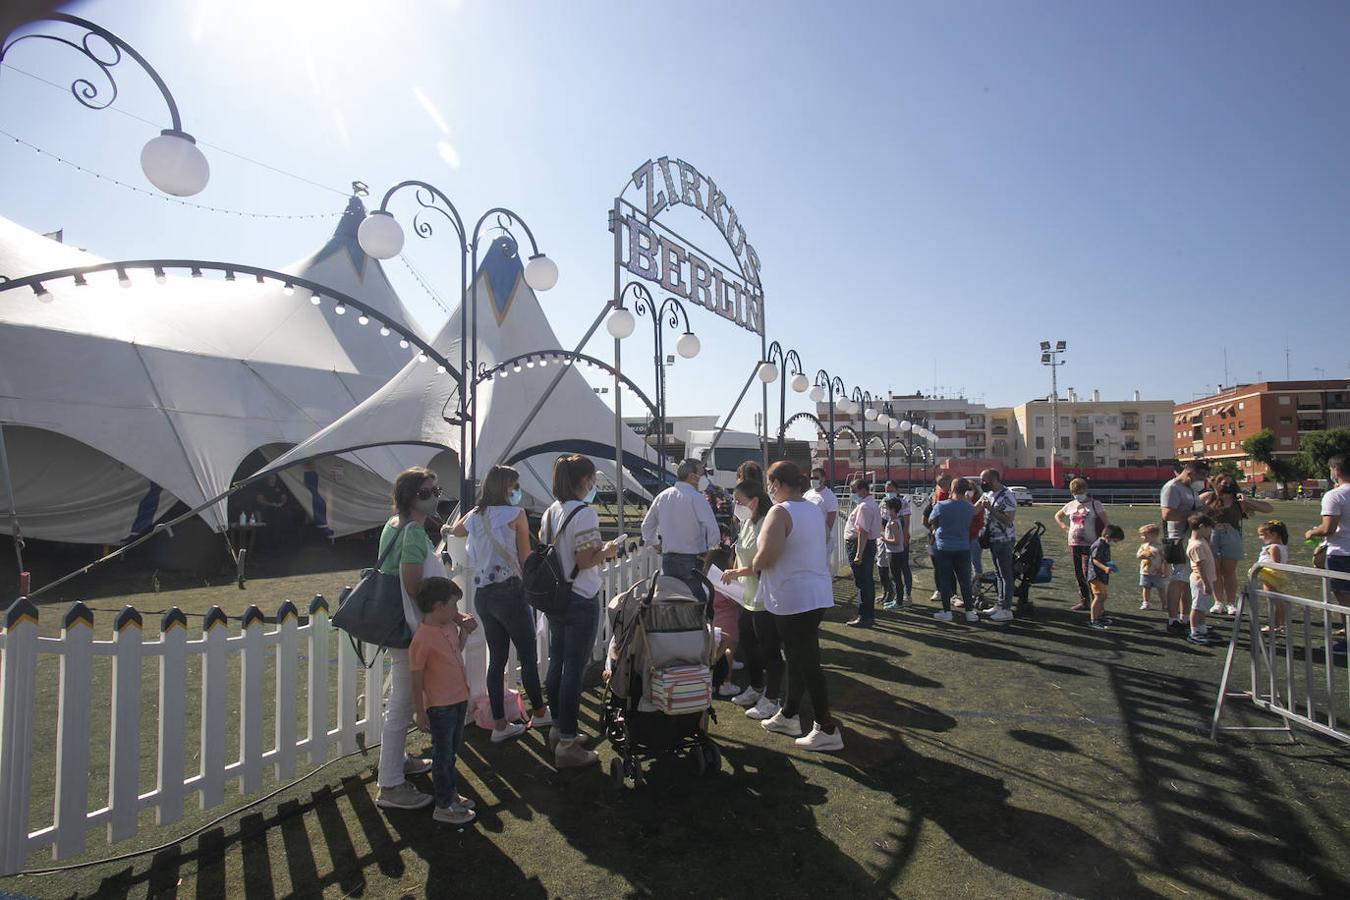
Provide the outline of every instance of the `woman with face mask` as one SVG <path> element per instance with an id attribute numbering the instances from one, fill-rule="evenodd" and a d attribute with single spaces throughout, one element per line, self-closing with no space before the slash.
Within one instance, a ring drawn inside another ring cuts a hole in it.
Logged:
<path id="1" fill-rule="evenodd" d="M 1243 538 L 1240 523 L 1253 512 L 1269 513 L 1274 509 L 1271 504 L 1248 496 L 1238 490 L 1236 479 L 1229 475 L 1221 475 L 1212 480 L 1211 488 L 1199 493 L 1198 501 L 1216 522 L 1211 539 L 1211 545 L 1216 561 L 1215 602 L 1223 605 L 1226 614 L 1232 615 L 1236 612 L 1237 580 L 1237 564 L 1243 557 Z"/>
<path id="2" fill-rule="evenodd" d="M 726 584 L 738 579 L 742 588 L 738 627 L 739 645 L 744 657 L 749 686 L 731 698 L 732 702 L 747 709 L 747 715 L 758 720 L 772 717 L 778 710 L 783 671 L 781 646 L 771 615 L 765 609 L 759 580 L 751 567 L 764 519 L 772 505 L 762 480 L 747 479 L 739 482 L 733 492 L 736 518 L 740 527 L 734 550 L 737 566 L 723 573 L 722 581 Z"/>
<path id="3" fill-rule="evenodd" d="M 1087 568 L 1091 545 L 1104 531 L 1109 522 L 1103 504 L 1089 496 L 1087 482 L 1081 478 L 1074 478 L 1069 486 L 1073 498 L 1055 513 L 1055 520 L 1066 533 L 1071 553 L 1080 600 L 1072 609 L 1076 611 L 1084 611 L 1090 609 L 1090 591 Z"/>
<path id="4" fill-rule="evenodd" d="M 413 631 L 421 623 L 421 616 L 413 599 L 431 567 L 433 574 L 445 575 L 425 530 L 426 519 L 435 513 L 441 494 L 436 474 L 425 468 L 415 467 L 404 471 L 396 479 L 393 492 L 394 516 L 386 523 L 380 537 L 378 555 L 384 557 L 379 567 L 381 573 L 399 576 L 405 617 Z M 419 791 L 405 779 L 407 775 L 430 771 L 432 760 L 407 757 L 405 750 L 406 735 L 414 716 L 408 655 L 407 649 L 389 648 L 388 652 L 391 664 L 390 691 L 386 702 L 378 771 L 377 805 L 382 808 L 417 809 L 429 805 L 434 798 Z M 477 628 L 477 622 L 472 615 L 456 613 L 455 617 L 470 633 Z M 471 803 L 461 795 L 457 800 L 465 805 Z"/>
<path id="5" fill-rule="evenodd" d="M 523 685 L 532 707 L 531 722 L 536 728 L 553 724 L 543 700 L 537 665 L 534 616 L 524 596 L 520 575 L 521 567 L 531 550 L 526 512 L 521 507 L 522 494 L 518 472 L 507 466 L 493 466 L 484 479 L 477 506 L 453 524 L 451 531 L 456 537 L 467 537 L 467 552 L 473 585 L 475 608 L 484 630 L 488 651 L 487 691 L 494 724 L 491 740 L 498 743 L 525 733 L 526 724 L 506 720 L 504 701 L 504 678 L 511 645 L 515 645 Z"/>
<path id="6" fill-rule="evenodd" d="M 618 555 L 617 543 L 602 542 L 598 515 L 590 505 L 596 497 L 596 469 L 590 458 L 575 453 L 557 458 L 552 472 L 552 491 L 555 501 L 542 515 L 541 541 L 555 546 L 561 567 L 572 587 L 568 607 L 561 613 L 549 615 L 549 665 L 544 681 L 554 723 L 549 736 L 557 768 L 583 766 L 597 761 L 598 755 L 584 746 L 585 739 L 578 733 L 578 718 L 583 674 L 590 660 L 599 623 L 602 580 L 599 564 Z"/>

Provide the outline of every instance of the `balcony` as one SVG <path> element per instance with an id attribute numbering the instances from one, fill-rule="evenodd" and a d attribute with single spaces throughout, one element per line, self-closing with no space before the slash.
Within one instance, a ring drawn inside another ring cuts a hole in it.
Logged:
<path id="1" fill-rule="evenodd" d="M 1195 454 L 1203 454 L 1205 449 L 1205 445 L 1203 440 L 1193 440 L 1191 444 L 1191 452 Z"/>
<path id="2" fill-rule="evenodd" d="M 1122 419 L 1120 427 L 1122 431 L 1135 431 L 1139 430 L 1140 424 L 1137 419 L 1130 419 Z"/>
<path id="3" fill-rule="evenodd" d="M 1009 428 L 1006 426 L 1000 426 L 996 425 L 991 428 L 990 433 L 996 436 L 1005 436 L 1009 434 Z"/>
<path id="4" fill-rule="evenodd" d="M 1325 419 L 1299 419 L 1297 425 L 1297 431 L 1302 432 L 1323 430 L 1327 427 Z"/>
<path id="5" fill-rule="evenodd" d="M 1124 441 L 1121 446 L 1122 450 L 1128 452 L 1137 452 L 1140 448 L 1138 441 Z"/>

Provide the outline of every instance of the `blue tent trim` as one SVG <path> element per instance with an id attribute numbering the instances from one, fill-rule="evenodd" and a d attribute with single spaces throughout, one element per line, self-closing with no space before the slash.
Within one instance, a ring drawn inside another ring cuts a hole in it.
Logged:
<path id="1" fill-rule="evenodd" d="M 486 282 L 491 306 L 498 325 L 502 324 L 508 313 L 523 275 L 523 268 L 515 242 L 506 237 L 499 237 L 493 241 L 487 254 L 479 268 Z"/>
<path id="2" fill-rule="evenodd" d="M 332 537 L 333 533 L 328 526 L 326 514 L 326 503 L 319 491 L 319 480 L 317 471 L 310 470 L 303 473 L 303 483 L 311 495 L 311 515 L 315 525 L 325 537 Z"/>
<path id="3" fill-rule="evenodd" d="M 360 224 L 365 219 L 367 212 L 365 205 L 358 196 L 352 196 L 331 238 L 318 252 L 313 259 L 314 264 L 340 252 L 346 252 L 354 266 L 359 281 L 363 281 L 366 269 L 368 258 L 360 246 L 357 235 Z"/>
<path id="4" fill-rule="evenodd" d="M 162 493 L 161 485 L 151 482 L 149 489 L 139 502 L 137 512 L 131 528 L 128 540 L 135 538 L 149 531 L 153 524 Z"/>

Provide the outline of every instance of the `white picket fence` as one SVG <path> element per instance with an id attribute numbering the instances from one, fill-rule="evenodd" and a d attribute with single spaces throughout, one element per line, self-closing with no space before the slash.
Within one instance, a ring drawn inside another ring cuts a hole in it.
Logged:
<path id="1" fill-rule="evenodd" d="M 50 846 L 56 861 L 86 853 L 90 831 L 105 827 L 107 844 L 126 840 L 138 834 L 142 812 L 153 808 L 155 825 L 168 826 L 182 819 L 184 806 L 195 794 L 201 811 L 223 806 L 229 788 L 233 798 L 262 790 L 268 767 L 281 782 L 326 761 L 332 752 L 349 753 L 380 740 L 382 699 L 387 665 L 382 653 L 372 667 L 364 669 L 346 636 L 331 627 L 327 601 L 316 596 L 304 625 L 294 604 L 282 602 L 271 629 L 257 606 L 248 607 L 235 634 L 224 611 L 214 607 L 204 618 L 200 637 L 190 637 L 186 616 L 175 608 L 162 615 L 156 640 L 144 639 L 142 615 L 129 606 L 116 615 L 112 640 L 94 641 L 93 613 L 79 601 L 66 611 L 59 636 L 39 635 L 39 609 L 22 597 L 6 609 L 0 634 L 0 876 L 20 872 L 29 854 Z M 655 554 L 644 550 L 603 566 L 604 600 L 650 575 L 657 564 Z M 90 810 L 91 737 L 96 716 L 109 716 L 108 779 L 101 805 Z M 30 831 L 34 761 L 55 755 L 50 824 Z M 480 628 L 466 644 L 465 653 L 474 699 L 485 694 L 487 648 Z M 45 657 L 59 662 L 56 708 L 39 707 L 39 668 Z M 154 727 L 154 788 L 140 791 L 144 728 Z M 142 676 L 158 678 L 157 722 L 142 721 Z M 36 717 L 56 717 L 55 745 L 36 746 Z M 111 659 L 110 689 L 95 696 L 95 659 Z M 190 694 L 199 701 L 200 724 L 188 735 L 186 716 Z M 226 692 L 230 682 L 238 682 L 237 721 L 231 725 Z M 541 676 L 548 663 L 547 629 L 541 629 L 538 640 Z M 603 615 L 594 655 L 599 659 L 611 635 Z M 198 745 L 196 771 L 184 771 L 188 740 Z M 264 690 L 271 692 L 271 724 L 264 734 Z M 188 683 L 189 659 L 200 672 L 199 690 Z M 462 609 L 472 609 L 472 587 L 467 587 Z"/>

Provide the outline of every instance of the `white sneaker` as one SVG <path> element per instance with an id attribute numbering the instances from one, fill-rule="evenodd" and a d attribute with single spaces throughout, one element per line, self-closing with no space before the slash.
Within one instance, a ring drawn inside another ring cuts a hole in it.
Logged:
<path id="1" fill-rule="evenodd" d="M 940 591 L 935 590 L 931 597 L 931 601 L 936 602 L 941 602 L 941 596 Z"/>
<path id="2" fill-rule="evenodd" d="M 980 621 L 979 615 L 974 609 L 967 609 L 965 612 L 965 622 L 973 624 L 978 624 Z"/>
<path id="3" fill-rule="evenodd" d="M 732 698 L 738 696 L 741 692 L 741 688 L 732 682 L 727 681 L 717 688 L 716 695 L 720 698 Z"/>
<path id="4" fill-rule="evenodd" d="M 550 727 L 556 724 L 551 711 L 542 716 L 535 717 L 530 720 L 530 727 L 535 728 L 541 728 Z"/>
<path id="5" fill-rule="evenodd" d="M 517 722 L 511 722 L 501 729 L 493 729 L 490 740 L 494 743 L 500 743 L 523 734 L 527 730 L 527 726 L 523 723 Z"/>
<path id="6" fill-rule="evenodd" d="M 953 618 L 951 611 L 938 611 L 933 613 L 933 618 L 940 621 L 951 622 Z"/>
<path id="7" fill-rule="evenodd" d="M 733 703 L 743 707 L 750 707 L 755 706 L 757 702 L 762 696 L 762 692 L 754 689 L 753 687 L 746 687 L 741 693 L 732 698 Z"/>
<path id="8" fill-rule="evenodd" d="M 433 764 L 433 760 L 429 758 L 424 758 L 409 756 L 405 754 L 404 765 L 404 775 L 410 775 L 425 774 L 431 771 Z"/>
<path id="9" fill-rule="evenodd" d="M 1237 609 L 1235 605 L 1231 604 L 1227 604 L 1225 607 L 1225 613 L 1230 616 L 1236 615 Z"/>
<path id="10" fill-rule="evenodd" d="M 1150 610 L 1150 605 L 1148 601 L 1142 601 L 1139 607 L 1140 610 Z"/>
<path id="11" fill-rule="evenodd" d="M 764 729 L 796 738 L 802 735 L 800 716 L 790 718 L 783 715 L 781 709 L 773 717 L 761 721 L 761 725 Z"/>
<path id="12" fill-rule="evenodd" d="M 435 801 L 432 795 L 422 793 L 410 782 L 406 781 L 396 786 L 388 788 L 380 788 L 377 795 L 376 804 L 381 809 L 400 809 L 411 810 L 423 808 Z"/>
<path id="13" fill-rule="evenodd" d="M 781 708 L 779 702 L 762 695 L 757 701 L 754 706 L 746 710 L 746 716 L 752 719 L 759 720 L 766 720 L 771 718 L 777 714 Z"/>
<path id="14" fill-rule="evenodd" d="M 1014 620 L 1014 615 L 1011 609 L 1001 607 L 997 607 L 989 614 L 989 620 L 996 622 L 1005 622 Z"/>
<path id="15" fill-rule="evenodd" d="M 825 752 L 842 750 L 844 746 L 841 730 L 837 724 L 833 732 L 823 732 L 817 724 L 807 736 L 797 738 L 794 743 L 802 749 L 810 751 Z"/>

